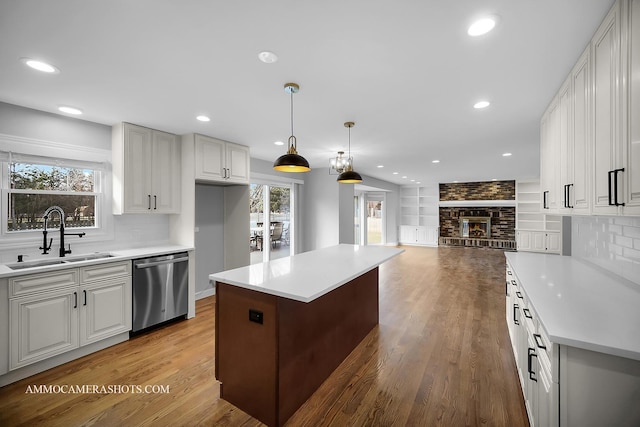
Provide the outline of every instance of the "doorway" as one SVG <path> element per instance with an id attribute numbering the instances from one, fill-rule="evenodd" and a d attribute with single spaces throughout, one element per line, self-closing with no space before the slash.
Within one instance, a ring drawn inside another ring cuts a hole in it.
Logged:
<path id="1" fill-rule="evenodd" d="M 354 218 L 355 228 L 355 243 L 365 245 L 382 245 L 386 244 L 386 197 L 384 192 L 364 192 L 356 197 L 354 209 L 356 217 Z"/>
<path id="2" fill-rule="evenodd" d="M 250 188 L 250 263 L 254 264 L 289 256 L 293 254 L 293 233 L 294 229 L 293 212 L 293 185 L 251 183 Z"/>

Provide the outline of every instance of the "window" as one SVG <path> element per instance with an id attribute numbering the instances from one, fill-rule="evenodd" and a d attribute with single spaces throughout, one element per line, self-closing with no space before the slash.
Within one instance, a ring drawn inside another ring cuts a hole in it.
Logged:
<path id="1" fill-rule="evenodd" d="M 86 229 L 100 228 L 101 199 L 100 184 L 103 172 L 102 164 L 89 162 L 41 158 L 33 156 L 17 155 L 12 153 L 7 160 L 2 162 L 3 212 L 3 230 L 8 235 L 18 235 L 26 232 L 42 230 L 44 225 L 43 213 L 51 206 L 57 206 L 63 209 L 65 228 Z M 58 215 L 52 215 L 47 225 L 51 229 L 59 228 L 60 222 Z"/>

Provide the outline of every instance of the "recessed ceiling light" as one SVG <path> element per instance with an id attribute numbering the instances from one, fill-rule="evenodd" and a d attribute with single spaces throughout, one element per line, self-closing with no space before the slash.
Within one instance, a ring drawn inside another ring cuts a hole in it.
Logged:
<path id="1" fill-rule="evenodd" d="M 208 116 L 200 115 L 196 117 L 197 120 L 203 122 L 209 122 L 210 120 L 210 118 Z"/>
<path id="2" fill-rule="evenodd" d="M 440 163 L 440 160 L 432 160 L 432 163 L 437 164 L 435 163 Z"/>
<path id="3" fill-rule="evenodd" d="M 486 101 L 478 101 L 472 106 L 476 109 L 482 109 L 488 107 L 490 104 L 490 102 Z"/>
<path id="4" fill-rule="evenodd" d="M 276 54 L 272 52 L 268 51 L 263 51 L 258 54 L 258 58 L 264 63 L 268 63 L 268 64 L 277 62 L 278 58 Z"/>
<path id="5" fill-rule="evenodd" d="M 397 172 L 393 172 L 393 175 L 397 175 L 400 173 Z"/>
<path id="6" fill-rule="evenodd" d="M 412 179 L 409 181 L 414 182 L 415 182 L 415 179 Z"/>
<path id="7" fill-rule="evenodd" d="M 275 141 L 274 144 L 278 146 L 280 146 L 284 145 L 284 142 L 282 141 Z"/>
<path id="8" fill-rule="evenodd" d="M 406 179 L 408 177 L 406 176 L 402 176 L 403 179 Z"/>
<path id="9" fill-rule="evenodd" d="M 421 182 L 419 181 L 417 181 L 416 184 L 421 184 Z"/>
<path id="10" fill-rule="evenodd" d="M 43 72 L 48 73 L 55 74 L 59 73 L 59 69 L 52 65 L 42 61 L 36 60 L 29 58 L 21 58 L 21 61 L 26 65 L 33 69 Z"/>
<path id="11" fill-rule="evenodd" d="M 76 115 L 80 115 L 83 113 L 82 110 L 79 109 L 74 107 L 66 106 L 59 106 L 58 109 L 60 111 L 69 114 Z"/>
<path id="12" fill-rule="evenodd" d="M 506 152 L 508 153 L 503 153 L 502 155 L 503 157 L 507 157 L 512 156 L 512 153 Z"/>
<path id="13" fill-rule="evenodd" d="M 384 168 L 384 165 L 377 165 L 377 168 Z"/>
<path id="14" fill-rule="evenodd" d="M 495 27 L 497 20 L 495 17 L 484 17 L 476 21 L 469 27 L 467 32 L 471 36 L 479 36 L 487 33 Z"/>

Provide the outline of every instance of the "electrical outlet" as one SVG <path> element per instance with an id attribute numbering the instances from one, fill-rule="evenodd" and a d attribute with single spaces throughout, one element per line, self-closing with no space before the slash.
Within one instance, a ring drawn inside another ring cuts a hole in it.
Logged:
<path id="1" fill-rule="evenodd" d="M 256 323 L 263 324 L 263 312 L 251 309 L 249 309 L 249 320 Z"/>

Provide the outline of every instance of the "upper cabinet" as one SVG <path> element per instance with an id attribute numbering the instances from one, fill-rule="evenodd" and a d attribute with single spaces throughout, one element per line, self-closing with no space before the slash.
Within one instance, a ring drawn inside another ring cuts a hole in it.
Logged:
<path id="1" fill-rule="evenodd" d="M 622 157 L 622 166 L 627 168 L 623 174 L 624 200 L 624 212 L 630 215 L 640 215 L 640 70 L 640 0 L 633 0 L 623 3 L 623 32 L 625 36 L 622 39 L 623 96 Z"/>
<path id="2" fill-rule="evenodd" d="M 593 132 L 594 150 L 593 173 L 594 190 L 593 213 L 598 214 L 615 214 L 617 210 L 617 204 L 622 203 L 621 193 L 615 191 L 620 179 L 618 167 L 619 163 L 620 136 L 619 113 L 620 40 L 620 5 L 617 1 L 608 14 L 593 38 L 591 43 L 593 71 Z"/>
<path id="3" fill-rule="evenodd" d="M 113 178 L 113 214 L 140 213 L 159 213 L 164 214 L 180 212 L 181 156 L 180 144 L 176 135 L 126 123 L 114 125 L 112 134 Z"/>
<path id="4" fill-rule="evenodd" d="M 249 148 L 241 145 L 220 140 L 203 135 L 193 134 L 195 146 L 195 177 L 197 180 L 240 184 L 248 184 L 250 172 L 250 159 Z"/>
<path id="5" fill-rule="evenodd" d="M 564 214 L 640 215 L 640 120 L 640 65 L 640 0 L 618 0 L 611 9 L 541 119 L 541 177 L 542 205 L 546 212 Z"/>

